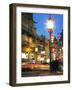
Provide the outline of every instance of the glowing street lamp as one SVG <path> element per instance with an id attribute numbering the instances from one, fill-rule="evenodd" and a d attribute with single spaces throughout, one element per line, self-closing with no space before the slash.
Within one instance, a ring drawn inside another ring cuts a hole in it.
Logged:
<path id="1" fill-rule="evenodd" d="M 48 32 L 52 32 L 52 31 L 54 27 L 54 19 L 52 19 L 51 17 L 47 20 L 46 25 L 47 30 L 48 28 Z"/>
<path id="2" fill-rule="evenodd" d="M 50 62 L 50 70 L 51 68 L 51 35 L 53 31 L 54 25 L 54 19 L 51 18 L 51 17 L 47 20 L 46 25 L 46 27 L 49 33 L 49 50 Z"/>

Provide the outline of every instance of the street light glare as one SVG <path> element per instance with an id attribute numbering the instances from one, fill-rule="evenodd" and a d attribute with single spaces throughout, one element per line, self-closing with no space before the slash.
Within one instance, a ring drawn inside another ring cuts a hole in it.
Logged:
<path id="1" fill-rule="evenodd" d="M 50 20 L 47 20 L 46 24 L 46 28 L 50 30 L 52 30 L 54 27 L 54 22 L 51 18 Z"/>

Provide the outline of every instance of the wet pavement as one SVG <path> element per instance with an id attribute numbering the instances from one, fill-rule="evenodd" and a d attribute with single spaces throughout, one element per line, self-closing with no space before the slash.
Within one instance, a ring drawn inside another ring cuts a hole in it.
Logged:
<path id="1" fill-rule="evenodd" d="M 58 71 L 56 72 L 52 72 L 48 70 L 36 70 L 34 71 L 35 70 L 31 71 L 22 72 L 22 77 L 27 77 L 40 76 L 44 76 L 57 75 L 63 75 L 63 72 Z"/>

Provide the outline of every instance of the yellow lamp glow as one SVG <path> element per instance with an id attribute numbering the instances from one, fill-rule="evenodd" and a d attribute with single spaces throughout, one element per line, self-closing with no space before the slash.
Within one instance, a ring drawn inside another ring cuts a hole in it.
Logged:
<path id="1" fill-rule="evenodd" d="M 54 26 L 54 21 L 51 17 L 47 20 L 46 24 L 46 28 L 49 30 L 53 30 Z"/>

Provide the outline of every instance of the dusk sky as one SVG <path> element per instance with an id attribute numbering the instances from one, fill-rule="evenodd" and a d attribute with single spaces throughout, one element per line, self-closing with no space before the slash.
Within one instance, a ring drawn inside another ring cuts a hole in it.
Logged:
<path id="1" fill-rule="evenodd" d="M 33 20 L 36 22 L 38 22 L 33 25 L 35 26 L 37 30 L 36 30 L 39 36 L 40 35 L 44 35 L 47 39 L 49 36 L 49 35 L 48 31 L 46 27 L 46 22 L 49 17 L 53 18 L 55 23 L 54 25 L 53 34 L 54 35 L 57 37 L 59 33 L 60 35 L 61 30 L 62 32 L 63 26 L 63 15 L 61 14 L 41 14 L 37 13 L 39 14 L 35 13 L 34 15 L 33 13 Z"/>

